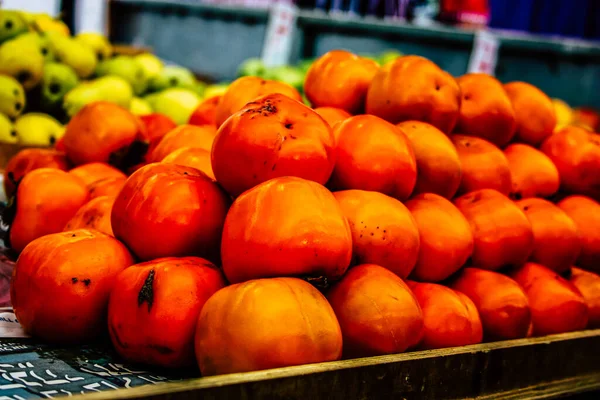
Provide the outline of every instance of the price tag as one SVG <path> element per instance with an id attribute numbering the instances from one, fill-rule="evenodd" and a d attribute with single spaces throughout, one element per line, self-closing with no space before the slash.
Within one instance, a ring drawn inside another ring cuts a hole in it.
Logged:
<path id="1" fill-rule="evenodd" d="M 0 308 L 0 338 L 24 338 L 29 337 L 24 331 L 18 321 L 14 313 L 11 308 Z"/>
<path id="2" fill-rule="evenodd" d="M 298 12 L 297 8 L 294 4 L 286 2 L 277 2 L 271 7 L 269 20 L 262 53 L 262 59 L 267 67 L 278 66 L 288 64 L 291 54 L 293 42 L 293 34 L 295 29 Z"/>
<path id="3" fill-rule="evenodd" d="M 499 46 L 499 41 L 495 35 L 488 31 L 480 30 L 475 35 L 473 47 L 469 62 L 468 69 L 468 73 L 485 73 L 494 76 L 497 62 Z"/>

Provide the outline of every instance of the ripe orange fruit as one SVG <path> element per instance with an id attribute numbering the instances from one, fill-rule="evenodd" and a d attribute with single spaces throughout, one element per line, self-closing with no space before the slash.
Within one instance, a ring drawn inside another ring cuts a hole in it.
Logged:
<path id="1" fill-rule="evenodd" d="M 416 120 L 430 123 L 447 134 L 453 130 L 459 117 L 461 101 L 459 85 L 451 75 L 439 68 L 436 64 L 425 58 L 412 55 L 398 58 L 382 67 L 372 80 L 367 93 L 366 106 L 366 113 L 380 117 L 394 124 L 409 120 Z"/>
<path id="2" fill-rule="evenodd" d="M 280 177 L 262 183 L 240 195 L 233 203 L 226 218 L 222 237 L 221 253 L 223 270 L 229 282 L 236 283 L 252 279 L 279 276 L 294 276 L 325 277 L 329 280 L 339 279 L 349 266 L 352 254 L 352 237 L 348 222 L 334 196 L 323 185 L 296 177 Z"/>
<path id="3" fill-rule="evenodd" d="M 423 334 L 423 317 L 421 309 L 414 295 L 405 283 L 397 276 L 383 267 L 373 264 L 363 264 L 352 268 L 345 274 L 341 281 L 334 285 L 326 295 L 338 319 L 342 331 L 344 351 L 344 357 L 350 358 L 400 353 L 419 344 Z"/>
<path id="4" fill-rule="evenodd" d="M 406 206 L 412 213 L 420 234 L 420 245 L 418 261 L 411 275 L 411 279 L 434 282 L 442 281 L 460 269 L 466 262 L 473 252 L 474 242 L 473 235 L 468 221 L 454 205 L 446 199 L 433 193 L 424 193 L 416 196 L 406 202 Z"/>
<path id="5" fill-rule="evenodd" d="M 204 99 L 197 107 L 193 112 L 190 117 L 188 124 L 200 126 L 205 125 L 212 125 L 216 126 L 216 113 L 217 107 L 222 97 L 221 95 L 217 95 Z"/>
<path id="6" fill-rule="evenodd" d="M 588 307 L 588 328 L 595 328 L 600 327 L 600 276 L 596 274 L 579 268 L 573 267 L 571 270 L 571 274 L 569 280 L 579 291 L 583 297 Z"/>
<path id="7" fill-rule="evenodd" d="M 481 73 L 470 73 L 457 78 L 461 90 L 462 96 L 459 119 L 455 131 L 461 134 L 480 137 L 500 147 L 506 145 L 515 134 L 516 122 L 515 112 L 510 100 L 501 83 L 495 78 L 489 75 Z"/>
<path id="8" fill-rule="evenodd" d="M 416 223 L 410 212 L 400 201 L 380 193 L 360 190 L 348 190 L 333 193 L 349 223 L 352 234 L 353 250 L 352 264 L 377 264 L 391 271 L 403 279 L 407 277 L 414 268 L 419 252 L 419 231 Z"/>
<path id="9" fill-rule="evenodd" d="M 351 114 L 362 113 L 369 84 L 380 68 L 375 61 L 364 58 L 344 50 L 332 50 L 320 57 L 312 64 L 307 73 L 304 85 L 304 93 L 314 107 L 335 107 L 346 111 Z"/>
<path id="10" fill-rule="evenodd" d="M 168 155 L 174 151 L 184 147 L 191 147 L 200 148 L 210 152 L 217 132 L 215 127 L 210 125 L 197 126 L 193 125 L 180 125 L 165 135 L 156 145 L 147 157 L 150 162 L 160 162 Z"/>
<path id="11" fill-rule="evenodd" d="M 105 163 L 88 163 L 74 168 L 69 171 L 69 174 L 77 177 L 82 180 L 85 185 L 88 186 L 100 181 L 111 178 L 120 179 L 126 179 L 126 175 L 117 169 Z"/>
<path id="12" fill-rule="evenodd" d="M 68 168 L 68 162 L 64 153 L 53 149 L 29 148 L 21 150 L 9 160 L 5 168 L 3 181 L 6 197 L 9 198 L 13 195 L 16 189 L 15 183 L 19 182 L 25 175 L 34 170 L 40 168 L 54 168 L 66 171 Z"/>
<path id="13" fill-rule="evenodd" d="M 133 263 L 133 259 L 125 246 L 115 239 L 98 231 L 82 229 L 73 231 L 49 234 L 33 241 L 23 250 L 16 264 L 11 285 L 11 298 L 14 311 L 22 327 L 30 334 L 47 342 L 73 344 L 91 341 L 106 332 L 106 312 L 110 293 L 113 287 L 118 274 Z"/>
<path id="14" fill-rule="evenodd" d="M 329 361 L 339 360 L 342 354 L 342 336 L 339 324 L 331 307 L 323 295 L 309 283 L 296 278 L 273 278 L 254 280 L 229 286 L 215 293 L 205 304 L 200 314 L 195 339 L 195 348 L 198 363 L 203 376 L 242 372 Z"/>
<path id="15" fill-rule="evenodd" d="M 449 199 L 453 197 L 457 191 L 461 182 L 462 170 L 459 156 L 453 143 L 443 132 L 429 124 L 417 121 L 406 121 L 397 125 L 408 138 L 414 151 L 417 165 L 417 179 L 413 194 L 434 193 Z"/>
<path id="16" fill-rule="evenodd" d="M 80 229 L 94 229 L 110 236 L 114 236 L 111 224 L 111 213 L 115 198 L 114 196 L 100 196 L 91 200 L 83 205 L 66 224 L 63 231 L 68 231 Z"/>
<path id="17" fill-rule="evenodd" d="M 216 179 L 231 195 L 236 196 L 253 187 L 272 178 L 283 176 L 296 176 L 323 184 L 328 181 L 335 163 L 334 138 L 330 127 L 319 115 L 301 103 L 281 94 L 272 94 L 257 99 L 232 116 L 220 127 L 212 149 L 212 166 Z"/>
<path id="18" fill-rule="evenodd" d="M 600 272 L 600 204 L 593 200 L 584 196 L 568 196 L 556 204 L 574 221 L 578 231 L 582 246 L 580 254 L 575 264 L 580 267 L 586 269 L 596 272 Z"/>
<path id="19" fill-rule="evenodd" d="M 337 147 L 336 151 L 337 159 L 331 178 L 330 185 L 337 190 L 354 189 L 377 191 L 401 200 L 406 200 L 412 192 L 417 178 L 417 167 L 414 153 L 408 140 L 400 129 L 380 118 L 370 115 L 360 115 L 348 119 L 336 126 Z"/>
<path id="20" fill-rule="evenodd" d="M 535 86 L 524 82 L 513 82 L 503 85 L 513 105 L 516 117 L 517 125 L 517 129 L 515 137 L 516 141 L 526 143 L 535 146 L 539 145 L 544 139 L 552 135 L 557 121 L 553 104 L 549 97 Z"/>
<path id="21" fill-rule="evenodd" d="M 461 163 L 462 171 L 462 177 L 460 186 L 458 190 L 459 195 L 482 189 L 493 189 L 505 195 L 510 193 L 512 186 L 510 170 L 507 158 L 498 147 L 487 141 L 480 138 L 461 135 L 453 135 L 451 138 L 456 148 Z"/>
<path id="22" fill-rule="evenodd" d="M 252 76 L 245 76 L 238 79 L 231 83 L 219 102 L 216 108 L 215 115 L 216 127 L 221 126 L 227 118 L 244 108 L 251 102 L 260 97 L 265 95 L 278 93 L 300 102 L 302 98 L 299 92 L 294 88 L 286 83 L 264 79 Z"/>
<path id="23" fill-rule="evenodd" d="M 212 169 L 211 158 L 211 151 L 200 148 L 188 147 L 183 147 L 174 151 L 162 159 L 162 162 L 176 164 L 195 168 L 203 172 L 213 180 L 216 180 Z"/>
<path id="24" fill-rule="evenodd" d="M 553 195 L 558 191 L 560 184 L 559 172 L 553 162 L 542 152 L 530 146 L 524 144 L 514 143 L 505 148 L 504 153 L 508 161 L 511 174 L 512 186 L 510 197 L 517 200 L 530 197 L 549 197 Z"/>
<path id="25" fill-rule="evenodd" d="M 496 270 L 509 266 L 518 266 L 525 263 L 533 250 L 534 240 L 531 224 L 521 209 L 507 197 L 492 189 L 482 189 L 462 196 L 454 200 L 454 204 L 463 214 L 469 222 L 474 240 L 474 248 L 471 262 L 473 266 L 484 269 Z"/>
<path id="26" fill-rule="evenodd" d="M 342 109 L 333 107 L 318 107 L 313 110 L 322 117 L 332 128 L 339 123 L 352 116 L 351 114 Z"/>
<path id="27" fill-rule="evenodd" d="M 108 324 L 110 336 L 114 347 L 121 357 L 128 361 L 171 368 L 191 366 L 195 363 L 194 348 L 194 338 L 199 314 L 206 301 L 216 292 L 225 286 L 224 278 L 218 268 L 206 260 L 195 257 L 178 258 L 172 257 L 158 259 L 131 266 L 119 274 L 111 293 L 108 309 Z"/>

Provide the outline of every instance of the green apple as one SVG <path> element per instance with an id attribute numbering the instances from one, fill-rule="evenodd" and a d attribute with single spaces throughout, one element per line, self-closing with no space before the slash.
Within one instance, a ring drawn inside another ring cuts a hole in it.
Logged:
<path id="1" fill-rule="evenodd" d="M 8 75 L 13 77 L 22 84 L 25 90 L 29 90 L 35 87 L 41 81 L 43 73 L 44 58 L 40 52 L 38 46 L 28 40 L 20 40 L 17 38 L 4 42 L 0 47 L 0 74 Z"/>
<path id="2" fill-rule="evenodd" d="M 396 50 L 389 50 L 384 52 L 379 56 L 378 61 L 380 65 L 384 65 L 391 61 L 393 61 L 399 57 L 403 56 L 403 53 L 400 52 Z"/>
<path id="3" fill-rule="evenodd" d="M 118 76 L 128 81 L 131 85 L 136 95 L 141 95 L 146 91 L 148 83 L 142 66 L 133 57 L 121 55 L 110 59 L 105 60 L 99 63 L 96 69 L 96 75 L 99 77 L 111 75 L 112 76 Z"/>
<path id="4" fill-rule="evenodd" d="M 13 38 L 29 30 L 28 24 L 26 20 L 22 14 L 17 11 L 7 10 L 0 10 L 0 43 Z"/>
<path id="5" fill-rule="evenodd" d="M 0 113 L 0 142 L 3 143 L 14 144 L 18 143 L 17 133 L 14 128 L 13 124 L 8 117 Z"/>
<path id="6" fill-rule="evenodd" d="M 282 82 L 286 83 L 296 88 L 297 90 L 302 91 L 304 83 L 305 75 L 299 68 L 290 66 L 280 66 L 278 67 L 271 68 L 265 76 L 265 78 Z"/>
<path id="7" fill-rule="evenodd" d="M 90 77 L 94 72 L 97 64 L 97 60 L 95 52 L 87 46 L 69 37 L 64 36 L 60 33 L 52 32 L 47 32 L 46 35 L 50 41 L 50 46 L 54 52 L 57 61 L 70 66 L 77 73 L 78 77 L 82 79 Z"/>
<path id="8" fill-rule="evenodd" d="M 133 97 L 131 101 L 129 109 L 132 114 L 137 115 L 145 115 L 153 113 L 153 110 L 149 102 L 141 98 L 137 97 Z"/>
<path id="9" fill-rule="evenodd" d="M 48 63 L 44 65 L 44 72 L 41 85 L 40 102 L 40 109 L 48 113 L 56 113 L 61 109 L 64 96 L 79 84 L 79 80 L 77 75 L 73 69 L 67 65 L 58 63 Z"/>
<path id="10" fill-rule="evenodd" d="M 149 88 L 151 92 L 156 92 L 164 90 L 168 88 L 176 88 L 174 87 L 193 89 L 196 85 L 197 82 L 195 77 L 191 71 L 183 67 L 175 66 L 165 66 L 162 70 L 159 75 L 154 78 L 150 81 Z"/>
<path id="11" fill-rule="evenodd" d="M 27 113 L 18 118 L 14 124 L 14 128 L 17 134 L 19 144 L 29 147 L 49 147 L 55 144 L 64 134 L 64 126 L 51 116 L 41 113 Z"/>
<path id="12" fill-rule="evenodd" d="M 112 46 L 108 40 L 104 35 L 98 33 L 92 32 L 79 33 L 79 34 L 75 36 L 75 40 L 83 44 L 93 50 L 99 62 L 107 59 L 111 57 L 113 52 Z"/>
<path id="13" fill-rule="evenodd" d="M 82 107 L 90 103 L 101 101 L 105 101 L 114 103 L 124 108 L 129 109 L 133 95 L 133 90 L 129 82 L 122 78 L 117 76 L 104 76 L 91 81 L 83 82 L 71 90 L 64 96 L 63 107 L 67 114 L 71 117 L 77 113 Z"/>
<path id="14" fill-rule="evenodd" d="M 147 79 L 151 80 L 159 76 L 164 67 L 163 63 L 158 57 L 153 54 L 149 53 L 143 53 L 138 55 L 134 56 L 135 60 L 139 63 L 142 68 Z"/>
<path id="15" fill-rule="evenodd" d="M 258 58 L 251 58 L 246 60 L 239 66 L 237 74 L 239 77 L 246 76 L 251 76 L 264 77 L 266 72 L 267 72 L 267 68 L 264 64 L 262 60 Z"/>
<path id="16" fill-rule="evenodd" d="M 13 120 L 20 115 L 25 107 L 26 103 L 25 93 L 21 84 L 11 76 L 5 75 L 0 75 L 0 113 L 5 115 Z"/>
<path id="17" fill-rule="evenodd" d="M 192 113 L 197 107 L 201 100 L 197 93 L 191 89 L 179 88 L 170 88 L 163 91 L 155 93 L 145 97 L 145 99 L 156 113 L 164 114 L 172 119 L 175 123 L 179 125 L 187 123 Z"/>

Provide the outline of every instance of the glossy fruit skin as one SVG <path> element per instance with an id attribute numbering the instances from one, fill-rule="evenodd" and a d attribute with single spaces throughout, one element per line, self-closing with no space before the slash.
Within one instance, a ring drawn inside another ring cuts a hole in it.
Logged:
<path id="1" fill-rule="evenodd" d="M 567 193 L 582 194 L 591 197 L 596 201 L 600 201 L 600 174 L 596 173 L 600 168 L 600 135 L 575 126 L 567 126 L 552 135 L 542 143 L 540 148 L 552 161 L 558 169 L 560 176 L 561 189 Z"/>
<path id="2" fill-rule="evenodd" d="M 462 96 L 460 115 L 455 131 L 461 134 L 482 138 L 500 147 L 505 146 L 514 137 L 516 126 L 516 116 L 511 102 L 501 83 L 492 76 L 481 73 L 469 73 L 458 78 L 457 81 L 460 87 Z"/>
<path id="3" fill-rule="evenodd" d="M 449 287 L 464 294 L 472 300 L 479 312 L 484 332 L 484 337 L 486 341 L 517 339 L 526 337 L 532 320 L 528 299 L 523 290 L 516 281 L 502 274 L 492 271 L 469 267 L 463 269 L 449 285 Z"/>
<path id="4" fill-rule="evenodd" d="M 588 308 L 582 295 L 571 283 L 553 271 L 539 264 L 529 262 L 511 273 L 511 277 L 522 287 L 529 300 L 534 330 L 533 335 L 538 336 L 568 332 L 585 329 L 588 322 Z"/>
<path id="5" fill-rule="evenodd" d="M 153 113 L 151 114 L 143 115 L 138 117 L 144 125 L 146 129 L 143 132 L 143 137 L 147 142 L 151 144 L 160 140 L 166 134 L 172 130 L 177 127 L 177 124 L 171 120 L 168 116 L 158 113 Z"/>
<path id="6" fill-rule="evenodd" d="M 305 281 L 294 278 L 273 278 L 254 280 L 229 286 L 219 291 L 206 302 L 200 314 L 196 331 L 195 346 L 197 360 L 203 376 L 259 370 L 320 362 L 339 360 L 342 354 L 342 334 L 334 312 L 323 295 L 316 289 Z"/>
<path id="7" fill-rule="evenodd" d="M 174 151 L 184 147 L 192 147 L 199 148 L 210 151 L 217 132 L 215 127 L 210 125 L 197 126 L 193 125 L 180 125 L 165 135 L 156 145 L 148 156 L 149 162 L 160 162 L 168 155 Z"/>
<path id="8" fill-rule="evenodd" d="M 485 189 L 493 189 L 505 195 L 509 194 L 512 188 L 512 182 L 509 163 L 506 157 L 499 148 L 487 141 L 480 138 L 461 135 L 453 135 L 451 139 L 456 148 L 460 161 L 462 169 L 462 179 L 457 194 L 462 195 L 476 190 Z"/>
<path id="9" fill-rule="evenodd" d="M 380 68 L 375 61 L 363 58 L 345 50 L 333 50 L 323 55 L 312 64 L 307 73 L 304 85 L 305 94 L 314 107 L 335 107 L 346 111 L 351 114 L 363 113 L 366 95 L 372 79 Z"/>
<path id="10" fill-rule="evenodd" d="M 409 120 L 417 120 L 430 123 L 448 135 L 454 128 L 459 116 L 461 102 L 460 87 L 454 78 L 428 59 L 418 56 L 411 55 L 398 58 L 382 67 L 372 80 L 368 90 L 366 102 L 366 113 L 380 117 L 394 124 Z"/>
<path id="11" fill-rule="evenodd" d="M 417 178 L 417 166 L 415 156 L 409 141 L 400 129 L 380 118 L 370 115 L 362 115 L 352 117 L 337 125 L 335 129 L 335 136 L 337 137 L 336 162 L 329 186 L 336 190 L 342 190 L 355 189 L 373 191 L 377 191 L 403 201 L 407 199 L 413 191 Z"/>
<path id="12" fill-rule="evenodd" d="M 106 102 L 96 102 L 84 106 L 71 120 L 66 127 L 63 141 L 67 156 L 75 165 L 79 165 L 94 162 L 115 163 L 117 155 L 128 149 L 135 140 L 144 137 L 145 126 L 132 114 L 127 110 L 115 104 Z"/>
<path id="13" fill-rule="evenodd" d="M 342 122 L 346 119 L 351 117 L 352 115 L 346 111 L 342 109 L 333 107 L 317 107 L 313 110 L 318 114 L 328 123 L 331 128 L 334 128 L 338 123 Z"/>
<path id="14" fill-rule="evenodd" d="M 81 179 L 87 187 L 97 182 L 105 179 L 114 178 L 126 179 L 127 176 L 119 170 L 105 163 L 88 163 L 74 168 L 69 171 L 69 174 L 73 175 Z"/>
<path id="15" fill-rule="evenodd" d="M 155 163 L 143 167 L 130 176 L 115 201 L 111 216 L 111 222 L 115 237 L 121 240 L 142 260 L 150 260 L 155 258 L 197 255 L 217 262 L 223 224 L 231 201 L 220 187 L 204 174 L 196 169 L 173 164 Z"/>
<path id="16" fill-rule="evenodd" d="M 472 254 L 474 246 L 474 240 L 469 223 L 459 210 L 449 201 L 442 197 L 432 193 L 424 193 L 416 196 L 406 202 L 406 206 L 413 216 L 420 235 L 420 247 L 418 259 L 410 278 L 420 281 L 435 282 L 442 281 L 460 269 L 467 261 Z"/>
<path id="17" fill-rule="evenodd" d="M 533 250 L 534 241 L 532 227 L 525 214 L 507 197 L 492 189 L 482 189 L 462 196 L 454 200 L 454 204 L 463 214 L 469 222 L 474 240 L 474 247 L 471 261 L 473 266 L 485 269 L 496 270 L 508 266 L 518 266 L 525 263 Z"/>
<path id="18" fill-rule="evenodd" d="M 295 177 L 282 177 L 267 181 L 245 192 L 234 201 L 227 216 L 223 230 L 221 249 L 222 267 L 229 282 L 236 283 L 252 279 L 280 276 L 294 276 L 325 277 L 329 280 L 339 279 L 345 272 L 350 263 L 352 255 L 352 236 L 348 222 L 334 196 L 324 187 L 314 182 Z"/>
<path id="19" fill-rule="evenodd" d="M 120 178 L 108 178 L 95 182 L 87 187 L 90 194 L 90 199 L 102 196 L 109 196 L 113 197 L 118 195 L 125 183 L 127 179 L 118 177 Z"/>
<path id="20" fill-rule="evenodd" d="M 111 213 L 115 198 L 114 196 L 100 196 L 92 199 L 80 207 L 73 217 L 68 221 L 63 230 L 64 232 L 79 229 L 93 229 L 114 237 L 111 224 Z"/>
<path id="21" fill-rule="evenodd" d="M 530 260 L 543 265 L 556 272 L 561 273 L 568 271 L 577 259 L 581 251 L 582 244 L 579 232 L 575 223 L 566 213 L 557 206 L 546 200 L 537 198 L 528 198 L 515 203 L 523 211 L 532 225 L 534 244 Z"/>
<path id="22" fill-rule="evenodd" d="M 200 126 L 205 125 L 211 125 L 216 126 L 216 113 L 217 107 L 222 97 L 223 96 L 217 95 L 204 99 L 198 106 L 191 115 L 188 124 Z"/>
<path id="23" fill-rule="evenodd" d="M 400 201 L 380 193 L 360 190 L 348 190 L 333 193 L 344 215 L 348 221 L 352 233 L 353 251 L 352 264 L 377 264 L 391 271 L 403 279 L 407 277 L 414 268 L 419 252 L 419 233 L 416 222 L 409 211 Z"/>
<path id="24" fill-rule="evenodd" d="M 423 334 L 423 317 L 421 309 L 414 295 L 404 281 L 383 267 L 373 264 L 362 264 L 350 269 L 342 279 L 329 290 L 327 297 L 338 319 L 342 331 L 344 347 L 344 358 L 352 358 L 400 353 L 419 344 Z"/>
<path id="25" fill-rule="evenodd" d="M 295 176 L 324 184 L 328 181 L 335 164 L 335 144 L 333 134 L 328 124 L 316 113 L 301 103 L 281 94 L 272 94 L 258 98 L 233 115 L 220 127 L 212 149 L 212 168 L 219 183 L 233 196 L 237 196 L 246 190 L 270 179 L 283 176 Z"/>
<path id="26" fill-rule="evenodd" d="M 20 255 L 14 270 L 11 286 L 11 296 L 13 308 L 20 323 L 29 334 L 50 343 L 74 344 L 91 341 L 106 332 L 106 312 L 110 293 L 119 272 L 133 264 L 133 258 L 125 246 L 113 238 L 97 231 L 83 229 L 46 235 L 31 242 Z"/>
<path id="27" fill-rule="evenodd" d="M 432 125 L 417 121 L 406 121 L 396 125 L 408 138 L 415 155 L 417 166 L 417 179 L 413 194 L 434 193 L 449 199 L 455 195 L 461 182 L 462 170 L 460 159 L 454 145 L 444 133 Z"/>
<path id="28" fill-rule="evenodd" d="M 573 267 L 569 278 L 569 282 L 576 287 L 583 297 L 588 307 L 588 328 L 596 328 L 600 327 L 600 276 L 595 273 L 589 272 L 579 268 Z"/>
<path id="29" fill-rule="evenodd" d="M 108 310 L 108 327 L 113 346 L 126 361 L 169 368 L 195 365 L 194 346 L 194 338 L 199 314 L 206 301 L 226 284 L 222 274 L 217 267 L 206 260 L 196 257 L 171 257 L 158 259 L 135 265 L 121 272 L 111 293 Z"/>
<path id="30" fill-rule="evenodd" d="M 41 168 L 33 171 L 25 176 L 18 187 L 16 203 L 17 207 L 16 215 L 11 225 L 10 234 L 10 244 L 12 249 L 17 252 L 21 252 L 27 244 L 39 237 L 52 233 L 61 232 L 65 225 L 83 204 L 87 203 L 89 196 L 88 191 L 81 180 L 62 170 L 47 168 Z"/>
<path id="31" fill-rule="evenodd" d="M 483 329 L 479 314 L 473 302 L 465 295 L 442 285 L 431 283 L 420 283 L 408 280 L 408 285 L 417 299 L 423 314 L 423 338 L 419 347 L 423 349 L 432 349 L 461 346 L 481 343 L 483 339 Z"/>
<path id="32" fill-rule="evenodd" d="M 231 83 L 219 102 L 216 109 L 216 114 L 215 118 L 217 127 L 221 126 L 229 117 L 247 106 L 247 104 L 254 101 L 258 98 L 266 95 L 275 94 L 281 94 L 296 101 L 301 102 L 302 98 L 299 92 L 294 88 L 286 83 L 249 76 L 238 78 L 238 79 Z"/>
<path id="33" fill-rule="evenodd" d="M 14 194 L 16 188 L 14 182 L 18 182 L 28 173 L 39 168 L 54 168 L 66 171 L 69 166 L 64 152 L 51 149 L 26 148 L 20 151 L 8 161 L 4 171 L 4 179 L 3 183 L 6 197 L 9 198 Z M 10 174 L 13 178 L 9 177 Z"/>
<path id="34" fill-rule="evenodd" d="M 600 204 L 590 198 L 583 196 L 569 196 L 557 203 L 558 207 L 562 209 L 575 223 L 581 240 L 581 252 L 575 264 L 579 267 L 596 273 L 600 272 Z"/>
<path id="35" fill-rule="evenodd" d="M 507 158 L 511 174 L 512 186 L 510 197 L 516 200 L 532 197 L 549 197 L 553 195 L 558 191 L 560 184 L 560 179 L 558 170 L 550 158 L 540 151 L 530 146 L 523 144 L 516 143 L 510 145 L 504 149 L 504 154 Z"/>
<path id="36" fill-rule="evenodd" d="M 203 172 L 213 180 L 216 180 L 212 169 L 211 158 L 211 151 L 200 148 L 190 147 L 183 147 L 174 151 L 162 159 L 162 162 L 176 164 L 195 168 Z"/>
<path id="37" fill-rule="evenodd" d="M 504 85 L 505 90 L 513 105 L 515 112 L 517 127 L 515 138 L 517 141 L 529 144 L 533 146 L 537 146 L 546 138 L 552 135 L 557 122 L 554 108 L 552 102 L 548 96 L 536 87 L 530 84 L 523 82 L 512 82 Z"/>

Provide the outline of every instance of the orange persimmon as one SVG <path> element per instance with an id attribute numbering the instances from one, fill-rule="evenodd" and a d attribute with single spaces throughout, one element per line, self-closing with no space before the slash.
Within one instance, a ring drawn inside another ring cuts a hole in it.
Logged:
<path id="1" fill-rule="evenodd" d="M 600 327 L 600 275 L 579 268 L 573 267 L 568 281 L 576 287 L 583 297 L 588 307 L 588 328 L 596 328 Z"/>
<path id="2" fill-rule="evenodd" d="M 553 195 L 558 191 L 560 184 L 560 179 L 558 170 L 550 158 L 540 151 L 528 145 L 516 143 L 510 145 L 504 149 L 504 154 L 507 158 L 511 174 L 512 186 L 510 197 L 516 200 L 523 198 L 534 197 L 549 197 Z"/>
<path id="3" fill-rule="evenodd" d="M 66 171 L 68 168 L 68 163 L 64 153 L 53 149 L 31 148 L 27 148 L 21 150 L 9 160 L 4 170 L 4 178 L 3 182 L 6 196 L 8 198 L 14 194 L 16 188 L 15 183 L 17 183 L 27 174 L 35 169 L 44 168 L 54 168 Z"/>
<path id="4" fill-rule="evenodd" d="M 114 236 L 111 224 L 111 213 L 115 198 L 114 196 L 101 196 L 94 198 L 83 205 L 67 223 L 62 231 L 69 231 L 79 229 L 95 229 L 110 236 Z"/>
<path id="5" fill-rule="evenodd" d="M 176 164 L 195 168 L 203 172 L 212 179 L 216 180 L 212 169 L 211 158 L 211 151 L 200 148 L 190 147 L 183 147 L 174 151 L 162 159 L 162 162 Z"/>
<path id="6" fill-rule="evenodd" d="M 216 126 L 216 113 L 217 107 L 222 97 L 221 95 L 217 95 L 204 99 L 191 114 L 188 124 L 200 126 L 205 125 L 212 125 Z"/>
<path id="7" fill-rule="evenodd" d="M 82 180 L 85 185 L 88 186 L 102 180 L 111 178 L 120 179 L 126 179 L 126 175 L 117 169 L 105 163 L 101 163 L 90 163 L 81 165 L 70 170 L 69 174 L 77 177 Z"/>
<path id="8" fill-rule="evenodd" d="M 575 264 L 579 267 L 596 272 L 600 272 L 600 204 L 590 198 L 583 196 L 568 196 L 556 204 L 574 221 L 577 227 L 582 247 L 578 258 Z"/>
<path id="9" fill-rule="evenodd" d="M 149 162 L 160 162 L 168 155 L 174 151 L 184 147 L 192 147 L 199 148 L 210 151 L 217 132 L 215 127 L 211 125 L 196 126 L 194 125 L 180 125 L 166 134 L 156 145 L 148 155 L 147 158 Z"/>
<path id="10" fill-rule="evenodd" d="M 342 122 L 346 119 L 351 117 L 352 115 L 346 111 L 342 109 L 333 107 L 318 107 L 313 110 L 318 114 L 333 128 L 338 123 Z"/>

